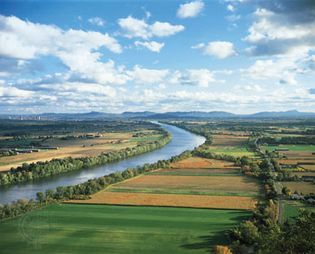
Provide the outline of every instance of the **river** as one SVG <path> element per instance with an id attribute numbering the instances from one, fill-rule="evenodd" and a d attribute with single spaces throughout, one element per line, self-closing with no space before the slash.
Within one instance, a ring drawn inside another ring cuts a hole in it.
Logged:
<path id="1" fill-rule="evenodd" d="M 172 134 L 172 140 L 165 146 L 157 150 L 116 162 L 93 168 L 75 171 L 63 174 L 48 178 L 37 180 L 33 182 L 23 183 L 13 185 L 0 188 L 0 203 L 5 204 L 20 199 L 25 198 L 29 199 L 36 198 L 36 192 L 43 192 L 48 189 L 54 189 L 59 186 L 64 186 L 75 185 L 86 181 L 90 179 L 110 174 L 114 172 L 121 171 L 127 168 L 133 168 L 148 163 L 153 163 L 159 160 L 165 160 L 171 157 L 179 154 L 186 150 L 191 150 L 205 142 L 205 137 L 196 135 L 180 128 L 171 125 L 163 124 L 159 125 Z"/>

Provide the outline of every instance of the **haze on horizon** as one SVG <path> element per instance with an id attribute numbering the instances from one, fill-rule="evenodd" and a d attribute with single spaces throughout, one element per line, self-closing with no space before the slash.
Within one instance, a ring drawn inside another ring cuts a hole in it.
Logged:
<path id="1" fill-rule="evenodd" d="M 83 112 L 96 111 L 103 112 L 148 111 L 160 112 L 173 111 L 226 111 L 236 113 L 251 113 L 261 111 L 282 111 L 296 109 L 300 111 L 315 112 L 315 2 L 311 0 L 271 1 L 256 0 L 178 1 L 42 1 L 12 1 L 1 1 L 0 16 L 0 111 L 5 114 L 19 114 L 51 112 Z"/>

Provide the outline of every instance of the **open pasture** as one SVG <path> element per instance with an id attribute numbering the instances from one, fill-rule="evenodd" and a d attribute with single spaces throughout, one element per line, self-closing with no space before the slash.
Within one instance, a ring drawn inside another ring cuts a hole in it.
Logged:
<path id="1" fill-rule="evenodd" d="M 237 157 L 247 156 L 248 157 L 254 157 L 255 155 L 254 153 L 250 151 L 244 146 L 243 147 L 237 146 L 214 146 L 212 145 L 207 148 L 210 152 L 221 154 L 225 154 Z"/>
<path id="2" fill-rule="evenodd" d="M 315 193 L 315 184 L 310 182 L 281 182 L 281 184 L 291 190 L 292 193 L 296 191 L 300 193 L 307 194 L 311 193 Z"/>
<path id="3" fill-rule="evenodd" d="M 250 212 L 235 210 L 230 210 L 178 208 L 116 206 L 96 205 L 63 204 L 65 205 L 52 205 L 44 209 L 28 213 L 19 218 L 8 220 L 0 224 L 0 245 L 2 254 L 43 254 L 58 253 L 62 254 L 99 253 L 113 253 L 117 254 L 136 253 L 150 254 L 161 253 L 187 254 L 194 253 L 210 253 L 214 245 L 227 243 L 225 232 L 250 216 Z"/>
<path id="4" fill-rule="evenodd" d="M 250 210 L 254 209 L 257 202 L 255 198 L 251 197 L 229 196 L 222 198 L 222 196 L 193 195 L 173 194 L 163 194 L 141 193 L 130 193 L 114 192 L 103 191 L 93 194 L 91 199 L 87 200 L 81 200 L 75 201 L 75 203 L 92 204 L 101 204 L 122 205 L 145 206 L 179 207 L 202 208 L 230 209 L 241 209 Z"/>

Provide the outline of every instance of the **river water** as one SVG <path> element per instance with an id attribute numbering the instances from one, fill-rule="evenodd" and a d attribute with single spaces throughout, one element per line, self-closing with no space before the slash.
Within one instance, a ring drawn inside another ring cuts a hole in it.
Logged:
<path id="1" fill-rule="evenodd" d="M 159 160 L 165 160 L 171 157 L 179 154 L 186 150 L 191 150 L 205 142 L 205 137 L 196 135 L 180 128 L 165 124 L 160 124 L 163 128 L 172 134 L 172 138 L 171 142 L 164 146 L 164 147 L 145 154 L 140 155 L 117 162 L 111 163 L 93 168 L 75 171 L 48 178 L 37 180 L 33 182 L 24 183 L 3 187 L 0 188 L 0 203 L 5 204 L 20 199 L 25 198 L 29 199 L 36 198 L 36 192 L 43 192 L 48 189 L 54 189 L 59 186 L 75 185 L 86 181 L 90 179 L 110 174 L 114 172 L 121 171 L 127 168 L 133 168 L 148 163 L 153 163 Z"/>

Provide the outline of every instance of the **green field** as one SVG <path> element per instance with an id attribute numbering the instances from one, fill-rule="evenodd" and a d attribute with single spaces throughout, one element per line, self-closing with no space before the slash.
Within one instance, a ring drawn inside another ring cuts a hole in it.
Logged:
<path id="1" fill-rule="evenodd" d="M 207 149 L 211 152 L 221 154 L 225 154 L 237 157 L 247 156 L 249 157 L 253 157 L 256 155 L 252 152 L 248 151 L 249 150 L 245 147 L 233 146 L 209 146 Z"/>
<path id="2" fill-rule="evenodd" d="M 174 169 L 172 169 L 168 171 L 158 171 L 147 173 L 144 174 L 153 175 L 161 175 L 180 176 L 240 176 L 242 175 L 239 170 L 219 170 L 221 169 L 215 170 L 200 170 L 202 169 L 197 170 L 191 169 L 193 170 Z"/>
<path id="3" fill-rule="evenodd" d="M 288 200 L 283 201 L 284 204 L 283 215 L 284 220 L 289 220 L 297 216 L 298 214 L 299 209 L 302 209 L 300 208 L 311 210 L 315 212 L 315 207 L 310 205 L 308 205 L 298 201 Z"/>
<path id="4" fill-rule="evenodd" d="M 277 149 L 288 149 L 290 151 L 311 151 L 315 152 L 315 145 L 285 145 L 273 146 L 269 145 L 271 146 L 262 146 L 262 150 L 265 151 L 263 150 L 273 151 Z"/>
<path id="5" fill-rule="evenodd" d="M 255 191 L 236 191 L 230 190 L 232 191 L 208 190 L 199 190 L 175 189 L 169 189 L 165 188 L 161 189 L 155 188 L 136 188 L 138 189 L 116 187 L 115 188 L 111 188 L 107 189 L 107 191 L 114 192 L 120 192 L 137 193 L 141 193 L 162 194 L 174 194 L 193 195 L 197 195 L 218 196 L 236 196 L 251 197 L 255 197 L 259 198 L 260 196 L 260 192 Z"/>
<path id="6" fill-rule="evenodd" d="M 8 220 L 0 224 L 0 245 L 2 254 L 37 253 L 43 254 L 56 253 L 119 253 L 123 254 L 132 253 L 210 253 L 214 244 L 223 244 L 226 240 L 224 232 L 235 226 L 251 214 L 247 212 L 232 210 L 224 210 L 148 207 L 107 206 L 103 205 L 68 205 L 53 205 L 42 210 L 31 212 L 19 218 Z"/>

